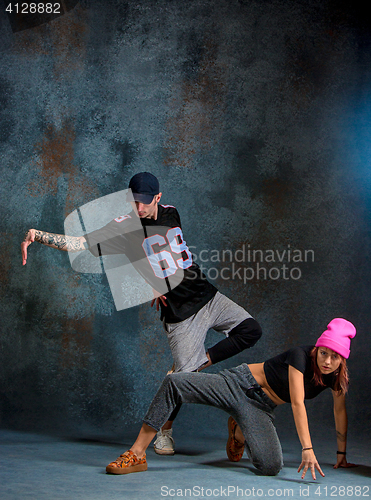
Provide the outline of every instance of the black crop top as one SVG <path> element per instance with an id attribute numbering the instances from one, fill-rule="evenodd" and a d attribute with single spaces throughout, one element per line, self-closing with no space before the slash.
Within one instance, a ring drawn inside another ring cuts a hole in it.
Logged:
<path id="1" fill-rule="evenodd" d="M 332 373 L 326 375 L 322 375 L 322 379 L 325 385 L 315 385 L 313 378 L 314 373 L 311 364 L 311 360 L 310 353 L 314 346 L 304 346 L 293 348 L 264 362 L 264 370 L 268 384 L 280 399 L 286 402 L 290 402 L 288 371 L 289 364 L 304 374 L 304 379 L 305 399 L 311 399 L 315 397 L 328 387 L 333 388 L 337 377 Z"/>

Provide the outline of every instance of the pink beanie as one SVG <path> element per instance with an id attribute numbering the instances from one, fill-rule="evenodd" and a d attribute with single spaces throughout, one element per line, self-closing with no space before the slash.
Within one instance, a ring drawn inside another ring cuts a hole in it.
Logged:
<path id="1" fill-rule="evenodd" d="M 327 329 L 318 339 L 315 345 L 317 347 L 326 347 L 334 351 L 347 359 L 350 353 L 350 339 L 356 335 L 356 329 L 352 323 L 342 318 L 335 318 L 328 324 Z"/>

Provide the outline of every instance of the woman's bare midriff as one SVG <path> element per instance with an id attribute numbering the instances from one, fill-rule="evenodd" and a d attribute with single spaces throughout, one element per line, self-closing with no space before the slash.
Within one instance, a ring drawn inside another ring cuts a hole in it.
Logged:
<path id="1" fill-rule="evenodd" d="M 267 382 L 264 370 L 264 363 L 257 363 L 255 364 L 248 364 L 250 370 L 253 376 L 264 392 L 276 405 L 280 405 L 286 402 L 280 399 L 270 387 Z"/>

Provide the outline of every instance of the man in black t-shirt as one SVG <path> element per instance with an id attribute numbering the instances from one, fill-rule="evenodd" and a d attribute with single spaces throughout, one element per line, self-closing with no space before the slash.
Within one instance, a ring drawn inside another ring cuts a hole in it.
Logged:
<path id="1" fill-rule="evenodd" d="M 138 228 L 138 212 L 133 210 L 130 214 L 118 217 L 110 222 L 104 227 L 85 235 L 89 250 L 96 257 L 103 255 L 125 254 L 139 274 L 157 291 L 162 290 L 165 295 L 160 294 L 167 300 L 162 302 L 161 319 L 168 323 L 175 323 L 180 322 L 199 311 L 216 294 L 217 290 L 205 277 L 198 266 L 194 261 L 191 253 L 183 238 L 179 214 L 174 206 L 154 204 L 156 211 L 153 217 L 140 217 L 140 223 Z"/>
<path id="2" fill-rule="evenodd" d="M 179 214 L 174 206 L 159 204 L 162 195 L 157 178 L 148 172 L 137 173 L 131 180 L 129 186 L 133 197 L 131 213 L 119 216 L 102 228 L 80 237 L 72 237 L 50 233 L 32 229 L 27 232 L 22 246 L 23 264 L 27 261 L 27 248 L 34 240 L 54 248 L 74 252 L 88 249 L 94 256 L 118 254 L 125 254 L 139 274 L 151 285 L 155 293 L 151 306 L 156 302 L 157 309 L 161 306 L 161 319 L 168 337 L 169 345 L 174 359 L 173 372 L 187 372 L 198 371 L 230 357 L 255 344 L 261 336 L 261 328 L 248 312 L 223 295 L 208 281 L 195 262 L 183 236 Z M 155 444 L 155 451 L 160 454 L 174 454 L 174 442 L 172 436 L 172 423 L 181 406 L 179 404 L 169 420 L 159 432 Z M 206 351 L 204 345 L 207 332 L 210 328 L 225 334 L 225 338 Z"/>

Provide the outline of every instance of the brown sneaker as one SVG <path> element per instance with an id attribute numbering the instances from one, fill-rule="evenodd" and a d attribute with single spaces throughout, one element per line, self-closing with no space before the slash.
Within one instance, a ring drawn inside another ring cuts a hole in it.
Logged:
<path id="1" fill-rule="evenodd" d="M 235 462 L 240 461 L 243 455 L 244 449 L 244 444 L 236 440 L 235 435 L 236 428 L 238 424 L 234 419 L 230 416 L 228 420 L 228 430 L 229 434 L 227 442 L 226 449 L 227 455 L 230 461 Z"/>
<path id="2" fill-rule="evenodd" d="M 138 458 L 131 450 L 128 450 L 115 460 L 115 461 L 110 463 L 106 468 L 106 473 L 117 474 L 126 474 L 134 472 L 146 471 L 147 469 L 146 454 L 142 458 Z"/>

